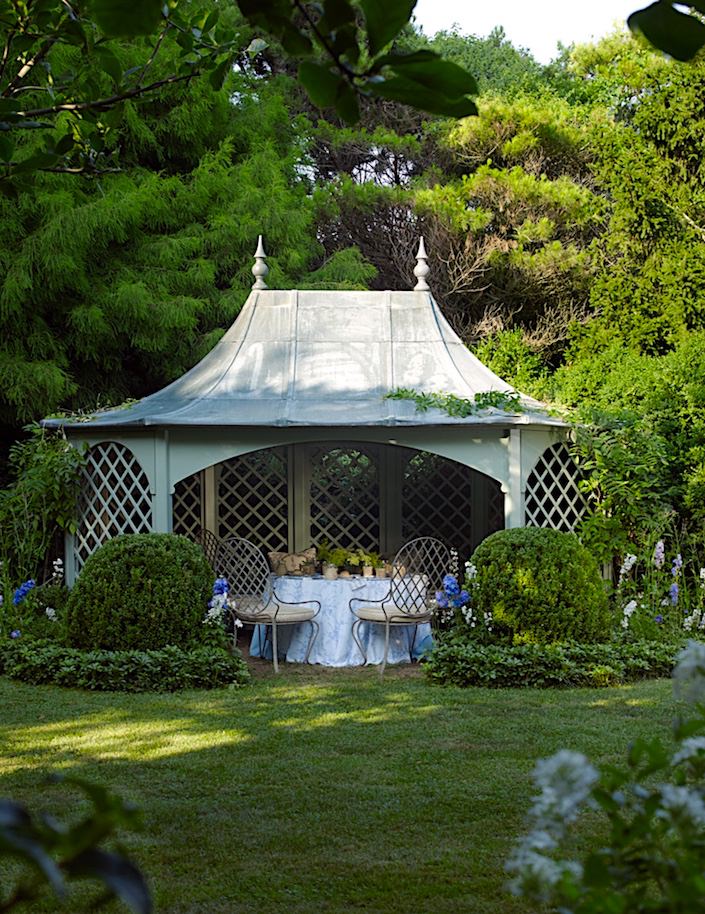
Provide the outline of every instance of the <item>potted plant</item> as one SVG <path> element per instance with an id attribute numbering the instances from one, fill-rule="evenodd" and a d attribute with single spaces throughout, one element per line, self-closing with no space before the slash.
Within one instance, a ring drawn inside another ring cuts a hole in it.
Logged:
<path id="1" fill-rule="evenodd" d="M 360 556 L 362 567 L 362 573 L 364 577 L 372 577 L 376 569 L 383 567 L 383 561 L 377 552 L 362 552 Z"/>

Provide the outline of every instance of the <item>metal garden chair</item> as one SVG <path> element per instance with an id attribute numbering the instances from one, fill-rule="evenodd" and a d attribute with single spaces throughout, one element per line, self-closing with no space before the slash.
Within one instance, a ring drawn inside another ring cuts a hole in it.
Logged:
<path id="1" fill-rule="evenodd" d="M 275 593 L 271 573 L 266 559 L 258 546 L 246 539 L 231 537 L 220 541 L 216 557 L 216 572 L 227 579 L 233 619 L 256 625 L 271 626 L 274 671 L 278 673 L 278 638 L 277 631 L 279 626 L 310 622 L 311 632 L 305 658 L 307 663 L 320 626 L 314 619 L 320 611 L 320 604 L 317 600 L 303 603 L 287 603 L 278 599 Z M 235 644 L 237 628 L 235 624 L 233 640 Z"/>
<path id="2" fill-rule="evenodd" d="M 393 627 L 404 626 L 415 626 L 414 634 L 409 651 L 412 660 L 418 624 L 430 622 L 436 609 L 436 592 L 442 589 L 443 578 L 452 568 L 451 552 L 444 543 L 432 537 L 420 537 L 408 542 L 399 549 L 392 563 L 392 572 L 389 592 L 382 600 L 374 601 L 354 598 L 348 603 L 355 618 L 352 627 L 352 635 L 366 663 L 367 655 L 359 636 L 360 625 L 365 623 L 385 626 L 385 642 L 383 662 L 379 673 L 383 675 L 388 655 L 390 632 Z"/>

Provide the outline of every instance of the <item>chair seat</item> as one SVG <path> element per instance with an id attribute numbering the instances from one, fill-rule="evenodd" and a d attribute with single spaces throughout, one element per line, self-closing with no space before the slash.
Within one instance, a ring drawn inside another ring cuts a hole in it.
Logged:
<path id="1" fill-rule="evenodd" d="M 354 610 L 355 615 L 360 619 L 364 621 L 380 623 L 401 624 L 405 625 L 414 624 L 420 624 L 430 621 L 432 615 L 432 611 L 414 612 L 410 613 L 406 612 L 402 609 L 389 605 L 385 609 L 378 605 L 376 606 L 363 606 L 359 607 Z"/>
<path id="2" fill-rule="evenodd" d="M 296 606 L 280 606 L 275 603 L 260 611 L 248 611 L 235 609 L 235 615 L 242 621 L 257 624 L 271 624 L 275 621 L 279 624 L 292 624 L 309 621 L 315 616 L 316 610 L 312 608 Z"/>

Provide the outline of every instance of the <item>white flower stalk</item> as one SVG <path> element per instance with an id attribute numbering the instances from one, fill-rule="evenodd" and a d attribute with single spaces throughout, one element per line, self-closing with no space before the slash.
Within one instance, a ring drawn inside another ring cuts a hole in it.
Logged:
<path id="1" fill-rule="evenodd" d="M 618 587 L 624 580 L 629 574 L 637 561 L 637 556 L 633 554 L 627 554 L 620 569 Z"/>
<path id="2" fill-rule="evenodd" d="M 57 621 L 57 614 L 55 609 L 51 607 L 46 607 L 45 614 L 48 619 L 53 622 Z"/>
<path id="3" fill-rule="evenodd" d="M 659 787 L 661 798 L 661 805 L 664 811 L 661 815 L 670 819 L 673 824 L 677 827 L 699 831 L 705 828 L 705 804 L 701 795 L 692 788 L 670 784 L 663 784 Z"/>
<path id="4" fill-rule="evenodd" d="M 697 641 L 690 640 L 676 658 L 677 662 L 673 672 L 674 689 L 676 696 L 693 703 L 705 701 L 705 643 Z"/>
<path id="5" fill-rule="evenodd" d="M 672 756 L 672 765 L 677 765 L 685 761 L 697 758 L 705 759 L 705 736 L 688 737 L 683 740 L 678 751 Z"/>
<path id="6" fill-rule="evenodd" d="M 582 876 L 582 867 L 577 861 L 555 860 L 547 855 L 557 847 L 556 842 L 549 833 L 540 829 L 536 829 L 525 836 L 516 847 L 505 865 L 505 869 L 510 873 L 516 874 L 509 884 L 510 891 L 516 895 L 528 895 L 546 902 L 551 899 L 552 889 L 569 873 L 577 882 Z"/>
<path id="7" fill-rule="evenodd" d="M 599 776 L 597 771 L 583 754 L 567 750 L 561 750 L 552 756 L 538 761 L 534 773 L 534 780 L 542 792 L 535 799 L 530 813 L 540 825 L 553 828 L 561 834 L 566 825 L 575 820 L 582 807 L 589 798 L 593 787 Z"/>

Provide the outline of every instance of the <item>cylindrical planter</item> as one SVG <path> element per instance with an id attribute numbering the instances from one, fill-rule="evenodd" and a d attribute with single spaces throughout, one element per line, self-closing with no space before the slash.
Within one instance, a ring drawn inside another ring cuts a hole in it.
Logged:
<path id="1" fill-rule="evenodd" d="M 330 565 L 323 565 L 323 578 L 331 580 L 337 579 L 338 573 L 336 566 Z"/>

